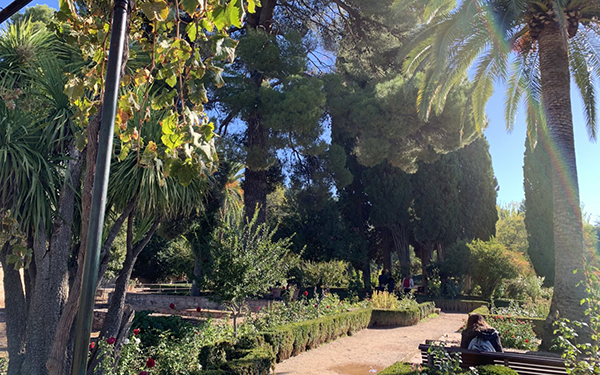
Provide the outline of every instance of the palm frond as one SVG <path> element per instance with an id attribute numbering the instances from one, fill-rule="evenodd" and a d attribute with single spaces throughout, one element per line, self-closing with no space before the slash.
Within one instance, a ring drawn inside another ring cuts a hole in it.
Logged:
<path id="1" fill-rule="evenodd" d="M 592 74 L 592 68 L 589 63 L 589 51 L 577 36 L 571 39 L 569 56 L 570 60 L 570 67 L 576 84 L 580 93 L 584 107 L 584 112 L 589 139 L 596 139 L 596 129 L 597 125 L 596 116 L 596 105 L 594 84 Z"/>

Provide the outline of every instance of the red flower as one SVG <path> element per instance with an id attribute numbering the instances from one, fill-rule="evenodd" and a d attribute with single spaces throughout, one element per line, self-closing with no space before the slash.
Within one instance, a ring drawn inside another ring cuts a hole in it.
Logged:
<path id="1" fill-rule="evenodd" d="M 326 306 L 327 309 L 331 308 L 329 307 L 331 306 Z"/>
<path id="2" fill-rule="evenodd" d="M 319 306 L 315 304 L 314 307 L 317 308 Z"/>
<path id="3" fill-rule="evenodd" d="M 512 338 L 515 338 L 515 335 L 512 335 Z"/>
<path id="4" fill-rule="evenodd" d="M 169 307 L 171 308 L 169 309 L 175 309 L 175 304 L 174 303 L 170 303 Z"/>
<path id="5" fill-rule="evenodd" d="M 107 344 L 111 345 L 115 344 L 116 340 L 114 337 L 111 337 L 106 340 Z"/>
<path id="6" fill-rule="evenodd" d="M 138 335 L 140 332 L 140 330 L 141 329 L 137 328 L 133 330 L 133 334 L 135 335 Z"/>
<path id="7" fill-rule="evenodd" d="M 148 375 L 148 372 L 146 371 L 141 371 L 139 375 Z"/>
<path id="8" fill-rule="evenodd" d="M 282 286 L 282 289 L 285 290 L 287 288 L 284 286 Z"/>
<path id="9" fill-rule="evenodd" d="M 525 342 L 528 343 L 529 343 L 529 339 L 525 339 Z"/>
<path id="10" fill-rule="evenodd" d="M 155 366 L 155 364 L 156 364 L 154 359 L 153 358 L 149 358 L 146 363 L 146 367 L 151 368 Z"/>
<path id="11" fill-rule="evenodd" d="M 260 311 L 261 307 L 262 306 L 258 306 L 257 311 Z"/>
<path id="12" fill-rule="evenodd" d="M 308 296 L 308 292 L 306 291 L 304 291 L 303 294 L 303 296 Z"/>
<path id="13" fill-rule="evenodd" d="M 94 348 L 96 344 L 95 342 L 90 342 L 89 347 L 90 349 L 94 349 Z"/>
<path id="14" fill-rule="evenodd" d="M 199 314 L 201 312 L 201 308 L 202 307 L 198 306 L 197 305 L 196 310 Z"/>

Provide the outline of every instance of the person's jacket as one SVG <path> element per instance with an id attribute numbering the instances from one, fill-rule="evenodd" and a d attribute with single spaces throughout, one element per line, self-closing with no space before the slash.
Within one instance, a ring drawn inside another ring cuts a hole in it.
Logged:
<path id="1" fill-rule="evenodd" d="M 504 352 L 500 341 L 500 337 L 498 331 L 493 328 L 489 328 L 489 329 L 481 331 L 476 331 L 472 329 L 467 329 L 462 332 L 461 348 L 467 349 L 472 339 L 476 337 L 489 341 L 493 346 L 497 352 Z"/>

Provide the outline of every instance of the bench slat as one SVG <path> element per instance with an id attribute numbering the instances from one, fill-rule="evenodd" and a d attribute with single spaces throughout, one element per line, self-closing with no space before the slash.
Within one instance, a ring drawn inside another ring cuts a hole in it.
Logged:
<path id="1" fill-rule="evenodd" d="M 535 356 L 535 355 L 516 353 L 488 353 L 486 352 L 482 353 L 457 347 L 445 347 L 444 349 L 449 353 L 461 353 L 461 367 L 465 368 L 487 364 L 492 364 L 503 365 L 511 368 L 521 375 L 565 375 L 567 374 L 563 359 L 558 358 Z M 420 344 L 419 348 L 424 365 L 429 363 L 431 359 L 428 353 L 430 345 L 426 344 Z"/>

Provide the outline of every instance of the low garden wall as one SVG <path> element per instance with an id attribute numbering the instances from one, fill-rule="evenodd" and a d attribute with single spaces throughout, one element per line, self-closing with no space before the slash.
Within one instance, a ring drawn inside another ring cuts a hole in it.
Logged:
<path id="1" fill-rule="evenodd" d="M 189 296 L 167 295 L 154 294 L 134 293 L 126 293 L 126 303 L 136 307 L 142 307 L 147 310 L 157 310 L 161 311 L 166 309 L 170 309 L 170 304 L 173 303 L 176 309 L 190 309 L 195 310 L 198 306 L 203 310 L 228 310 L 227 307 L 206 297 L 198 296 Z M 249 300 L 246 304 L 251 312 L 256 312 L 261 308 L 265 308 L 274 302 L 271 300 Z M 112 293 L 109 293 L 109 300 L 112 296 Z"/>

